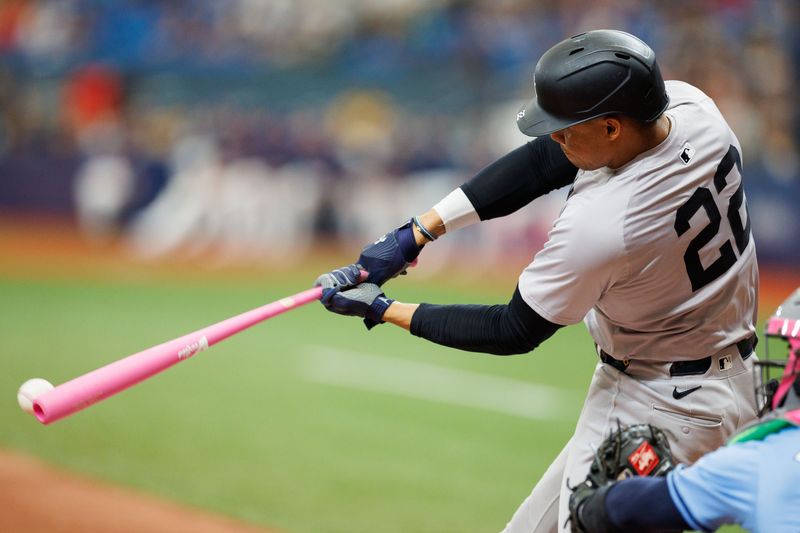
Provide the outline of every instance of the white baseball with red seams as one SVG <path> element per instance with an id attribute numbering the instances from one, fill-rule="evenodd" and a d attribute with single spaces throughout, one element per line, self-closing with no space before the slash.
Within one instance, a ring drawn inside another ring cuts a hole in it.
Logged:
<path id="1" fill-rule="evenodd" d="M 42 394 L 54 389 L 54 386 L 46 380 L 41 378 L 32 378 L 23 383 L 18 390 L 17 396 L 17 400 L 20 407 L 25 413 L 33 414 L 33 402 Z"/>

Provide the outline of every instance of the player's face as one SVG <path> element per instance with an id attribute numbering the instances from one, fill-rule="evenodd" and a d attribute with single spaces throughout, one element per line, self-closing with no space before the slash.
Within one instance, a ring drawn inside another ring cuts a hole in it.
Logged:
<path id="1" fill-rule="evenodd" d="M 609 165 L 613 157 L 613 139 L 609 135 L 606 118 L 601 117 L 555 132 L 550 135 L 553 140 L 558 142 L 569 161 L 581 170 L 594 170 Z"/>

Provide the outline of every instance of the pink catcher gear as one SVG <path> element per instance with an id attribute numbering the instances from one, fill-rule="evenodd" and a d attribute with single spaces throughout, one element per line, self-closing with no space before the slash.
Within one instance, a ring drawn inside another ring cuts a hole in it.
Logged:
<path id="1" fill-rule="evenodd" d="M 796 380 L 800 372 L 800 288 L 797 288 L 779 307 L 775 313 L 767 322 L 765 328 L 765 359 L 756 363 L 762 371 L 755 374 L 760 381 L 756 388 L 756 397 L 762 413 L 780 408 L 795 408 L 800 407 L 800 380 Z M 788 354 L 786 359 L 770 359 L 769 349 L 771 338 L 784 339 L 788 345 Z M 778 369 L 782 369 L 782 375 L 778 376 Z"/>

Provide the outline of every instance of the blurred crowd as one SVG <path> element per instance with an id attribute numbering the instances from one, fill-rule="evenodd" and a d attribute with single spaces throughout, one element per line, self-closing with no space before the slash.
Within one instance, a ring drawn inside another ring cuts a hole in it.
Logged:
<path id="1" fill-rule="evenodd" d="M 627 29 L 654 47 L 665 77 L 694 83 L 714 98 L 743 143 L 747 197 L 762 257 L 783 262 L 800 258 L 792 244 L 800 235 L 800 216 L 791 198 L 800 198 L 800 136 L 796 84 L 800 61 L 799 2 L 791 0 L 559 0 L 170 0 L 5 0 L 0 3 L 0 210 L 12 212 L 52 212 L 72 214 L 92 239 L 126 239 L 137 252 L 149 256 L 214 248 L 226 256 L 275 257 L 288 248 L 303 248 L 327 238 L 365 240 L 403 221 L 414 210 L 422 211 L 496 157 L 526 141 L 515 129 L 513 114 L 530 94 L 533 68 L 541 53 L 562 38 L 591 28 Z M 540 245 L 561 198 L 539 202 L 515 219 L 467 233 L 450 244 L 502 251 L 525 242 Z"/>

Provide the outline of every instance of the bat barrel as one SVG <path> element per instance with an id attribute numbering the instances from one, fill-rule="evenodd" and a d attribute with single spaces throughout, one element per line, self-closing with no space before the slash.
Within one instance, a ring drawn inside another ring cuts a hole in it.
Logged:
<path id="1" fill-rule="evenodd" d="M 34 414 L 41 423 L 48 424 L 70 415 L 136 384 L 204 350 L 218 342 L 253 325 L 320 298 L 322 289 L 315 287 L 235 316 L 197 331 L 147 349 L 114 362 L 64 383 L 38 397 L 33 403 Z"/>
<path id="2" fill-rule="evenodd" d="M 177 353 L 180 349 L 177 342 L 171 341 L 114 362 L 62 384 L 37 398 L 33 403 L 34 414 L 38 420 L 44 424 L 48 424 L 72 414 L 132 386 L 181 361 Z M 165 356 L 168 351 L 175 353 L 173 357 Z M 186 347 L 185 343 L 179 346 Z"/>

